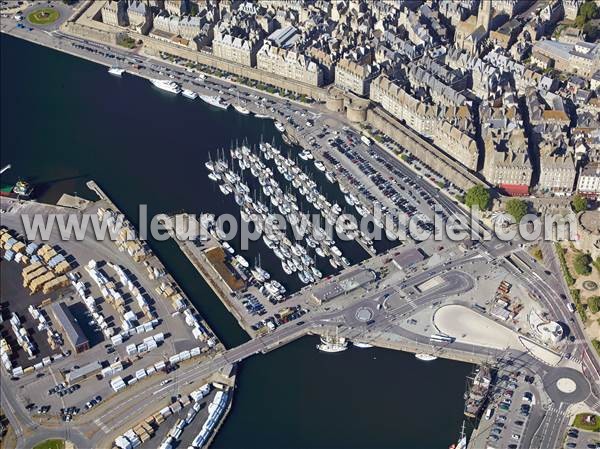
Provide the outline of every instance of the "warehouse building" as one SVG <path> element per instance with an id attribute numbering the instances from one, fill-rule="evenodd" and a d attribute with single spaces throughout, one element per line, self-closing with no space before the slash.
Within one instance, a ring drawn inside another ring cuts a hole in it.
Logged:
<path id="1" fill-rule="evenodd" d="M 55 325 L 63 330 L 63 332 L 76 353 L 80 353 L 90 348 L 89 343 L 87 338 L 66 304 L 61 302 L 62 303 L 54 303 L 51 305 L 51 309 L 56 321 Z"/>

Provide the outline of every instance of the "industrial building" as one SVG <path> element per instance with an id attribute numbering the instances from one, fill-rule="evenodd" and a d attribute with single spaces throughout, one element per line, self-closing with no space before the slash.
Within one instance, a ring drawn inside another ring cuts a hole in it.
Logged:
<path id="1" fill-rule="evenodd" d="M 55 325 L 63 331 L 67 339 L 76 353 L 80 353 L 90 348 L 89 342 L 76 320 L 65 303 L 61 302 L 62 303 L 54 303 L 51 305 L 51 309 L 56 321 Z"/>

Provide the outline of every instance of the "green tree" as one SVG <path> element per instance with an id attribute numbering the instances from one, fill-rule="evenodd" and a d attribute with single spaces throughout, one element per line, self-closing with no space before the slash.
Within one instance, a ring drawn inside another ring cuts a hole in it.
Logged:
<path id="1" fill-rule="evenodd" d="M 512 198 L 506 202 L 505 208 L 506 212 L 512 216 L 515 219 L 516 223 L 519 223 L 523 217 L 527 214 L 528 206 L 526 202 L 520 199 Z"/>
<path id="2" fill-rule="evenodd" d="M 491 201 L 491 197 L 490 193 L 488 189 L 481 185 L 477 185 L 470 188 L 467 192 L 465 198 L 465 205 L 470 208 L 477 207 L 481 210 L 488 210 L 490 206 Z"/>
<path id="3" fill-rule="evenodd" d="M 583 196 L 579 194 L 578 194 L 573 197 L 573 199 L 571 203 L 572 209 L 577 213 L 584 211 L 587 209 L 587 199 Z"/>
<path id="4" fill-rule="evenodd" d="M 588 0 L 580 7 L 579 12 L 576 18 L 575 22 L 577 27 L 582 28 L 588 21 L 597 17 L 598 15 L 598 7 L 593 0 Z"/>
<path id="5" fill-rule="evenodd" d="M 575 271 L 578 275 L 587 275 L 591 273 L 591 269 L 590 265 L 592 261 L 591 257 L 587 254 L 583 253 L 578 253 L 574 259 L 573 264 Z"/>
<path id="6" fill-rule="evenodd" d="M 594 23 L 589 22 L 584 25 L 583 30 L 584 33 L 587 41 L 590 42 L 594 42 L 598 37 L 598 33 L 599 29 L 598 28 Z"/>
<path id="7" fill-rule="evenodd" d="M 593 296 L 589 298 L 588 299 L 588 307 L 591 313 L 597 313 L 600 309 L 600 296 Z"/>

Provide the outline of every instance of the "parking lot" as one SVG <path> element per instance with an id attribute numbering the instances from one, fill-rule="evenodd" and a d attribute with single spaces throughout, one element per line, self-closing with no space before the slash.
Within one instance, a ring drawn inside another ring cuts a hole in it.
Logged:
<path id="1" fill-rule="evenodd" d="M 526 448 L 520 443 L 524 440 L 531 441 L 528 437 L 536 430 L 534 426 L 529 425 L 534 413 L 537 421 L 540 397 L 534 383 L 534 378 L 528 374 L 518 372 L 499 372 L 495 383 L 491 388 L 491 393 L 489 403 L 483 414 L 477 434 L 477 443 L 481 445 L 484 441 L 488 448 L 507 449 L 515 449 Z"/>
<path id="2" fill-rule="evenodd" d="M 569 427 L 565 436 L 563 448 L 570 449 L 600 449 L 600 434 L 597 432 L 586 431 L 573 427 Z"/>
<path id="3" fill-rule="evenodd" d="M 13 350 L 12 364 L 22 363 L 23 369 L 53 352 L 66 356 L 36 370 L 14 378 L 14 389 L 33 415 L 61 416 L 64 420 L 71 419 L 97 404 L 115 394 L 109 383 L 114 374 L 100 375 L 100 370 L 116 363 L 120 366 L 119 376 L 128 381 L 142 377 L 141 372 L 157 363 L 167 361 L 173 355 L 199 348 L 203 351 L 209 351 L 208 340 L 194 338 L 190 327 L 191 319 L 202 320 L 192 309 L 190 314 L 176 313 L 173 300 L 164 298 L 157 290 L 158 285 L 169 284 L 169 276 L 163 272 L 159 261 L 151 255 L 147 265 L 135 262 L 127 252 L 120 252 L 111 240 L 97 240 L 90 236 L 82 241 L 63 241 L 52 234 L 50 242 L 59 242 L 65 253 L 71 255 L 74 269 L 69 272 L 70 286 L 45 295 L 38 293 L 29 296 L 29 291 L 21 286 L 21 275 L 24 265 L 15 261 L 2 261 L 2 292 L 3 316 L 6 320 L 15 311 L 38 349 L 34 359 L 27 361 L 26 354 L 10 338 L 11 329 L 7 320 L 2 325 L 2 336 L 7 338 Z M 20 214 L 43 214 L 66 212 L 62 209 L 37 203 L 13 203 L 2 198 L 3 223 L 17 235 L 22 232 Z M 64 323 L 59 324 L 50 303 L 63 303 L 81 329 L 89 344 L 81 353 L 76 352 L 63 327 Z M 39 310 L 50 327 L 62 335 L 63 343 L 52 352 L 46 340 L 46 331 L 38 332 L 27 307 L 32 304 L 38 306 L 47 298 L 51 298 Z M 100 366 L 82 378 L 69 382 L 68 375 L 94 362 Z M 160 279 L 148 277 L 148 266 L 157 268 L 151 272 L 161 274 Z M 149 341 L 153 338 L 154 346 L 141 350 Z M 89 265 L 91 260 L 96 261 L 93 275 Z M 186 298 L 182 296 L 178 305 L 185 306 Z M 193 321 L 204 327 L 204 332 L 209 332 L 202 321 Z M 93 213 L 100 206 L 96 203 L 89 212 Z M 122 298 L 120 303 L 106 298 Z M 111 337 L 123 335 L 117 342 Z M 164 368 L 176 367 L 176 362 Z M 171 288 L 177 291 L 174 283 Z"/>

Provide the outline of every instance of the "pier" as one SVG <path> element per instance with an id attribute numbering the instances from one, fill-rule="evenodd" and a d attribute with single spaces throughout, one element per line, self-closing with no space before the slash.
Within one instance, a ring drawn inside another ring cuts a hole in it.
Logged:
<path id="1" fill-rule="evenodd" d="M 244 330 L 252 336 L 253 331 L 235 307 L 234 298 L 237 291 L 245 289 L 247 285 L 244 281 L 236 278 L 224 261 L 225 251 L 216 239 L 212 237 L 196 218 L 184 213 L 162 221 L 182 252 L 202 277 L 229 312 L 233 315 Z M 182 230 L 177 230 L 176 224 L 185 222 L 199 231 L 197 237 L 190 239 L 178 238 Z M 215 253 L 221 255 L 216 261 Z M 199 239 L 201 233 L 204 239 Z"/>

